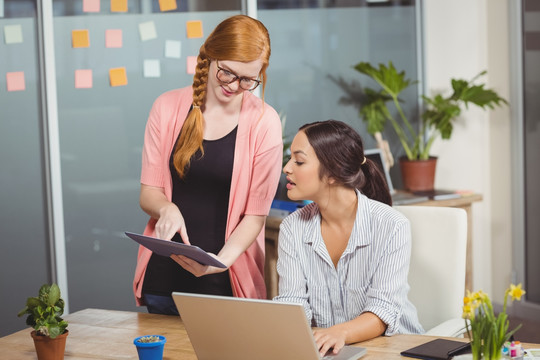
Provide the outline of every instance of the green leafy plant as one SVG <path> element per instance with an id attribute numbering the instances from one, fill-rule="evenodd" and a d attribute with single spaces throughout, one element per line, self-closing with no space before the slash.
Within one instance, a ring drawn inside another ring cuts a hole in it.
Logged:
<path id="1" fill-rule="evenodd" d="M 430 149 L 435 139 L 439 136 L 443 139 L 449 139 L 453 131 L 453 122 L 461 113 L 463 105 L 466 109 L 471 104 L 483 108 L 492 108 L 508 103 L 493 90 L 485 88 L 485 84 L 474 84 L 477 79 L 486 74 L 485 70 L 469 81 L 460 79 L 451 79 L 452 93 L 446 96 L 437 93 L 434 97 L 421 96 L 427 106 L 422 114 L 419 129 L 415 129 L 403 111 L 399 95 L 410 86 L 416 83 L 407 78 L 404 71 L 399 72 L 390 61 L 388 66 L 381 64 L 376 68 L 367 62 L 361 62 L 354 66 L 354 69 L 372 79 L 381 87 L 377 90 L 365 86 L 364 91 L 364 102 L 360 110 L 360 116 L 367 125 L 367 131 L 372 135 L 383 132 L 388 120 L 396 133 L 409 160 L 427 160 L 430 155 Z M 393 116 L 389 108 L 389 103 L 393 104 L 398 114 L 397 118 Z"/>
<path id="2" fill-rule="evenodd" d="M 61 297 L 60 289 L 57 284 L 45 284 L 40 287 L 38 297 L 29 297 L 26 302 L 26 306 L 18 313 L 19 318 L 27 313 L 26 324 L 32 327 L 40 335 L 47 336 L 53 339 L 62 334 L 66 331 L 68 324 L 61 316 L 64 310 L 64 301 Z"/>
<path id="3" fill-rule="evenodd" d="M 521 325 L 508 332 L 509 322 L 506 312 L 508 296 L 513 300 L 520 300 L 525 293 L 520 284 L 516 285 L 512 284 L 505 292 L 503 311 L 495 316 L 492 305 L 488 295 L 482 291 L 478 291 L 474 293 L 467 291 L 467 295 L 464 299 L 463 310 L 463 318 L 466 319 L 466 327 L 468 336 L 471 340 L 471 349 L 474 360 L 497 360 L 502 358 L 502 348 L 504 344 L 521 326 Z"/>

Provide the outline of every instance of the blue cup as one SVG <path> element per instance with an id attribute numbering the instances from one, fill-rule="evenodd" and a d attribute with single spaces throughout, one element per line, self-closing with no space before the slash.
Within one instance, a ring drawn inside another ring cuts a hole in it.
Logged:
<path id="1" fill-rule="evenodd" d="M 134 343 L 136 347 L 138 352 L 139 360 L 163 360 L 163 355 L 164 345 L 166 342 L 166 338 L 161 335 L 143 335 L 145 336 L 140 336 L 134 339 Z M 156 342 L 139 342 L 139 338 L 140 339 L 149 336 L 157 336 L 160 340 Z"/>

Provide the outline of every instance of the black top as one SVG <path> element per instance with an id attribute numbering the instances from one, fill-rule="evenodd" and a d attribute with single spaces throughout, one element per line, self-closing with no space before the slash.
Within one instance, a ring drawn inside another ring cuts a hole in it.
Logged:
<path id="1" fill-rule="evenodd" d="M 228 214 L 228 209 L 237 127 L 223 138 L 215 140 L 203 140 L 204 157 L 199 150 L 191 158 L 190 166 L 184 179 L 180 179 L 173 164 L 174 146 L 169 163 L 172 178 L 172 202 L 178 206 L 184 218 L 190 243 L 197 246 L 206 251 L 216 254 L 220 251 L 225 242 L 226 225 Z M 170 296 L 173 291 L 218 295 L 225 295 L 232 296 L 232 290 L 229 277 L 229 271 L 203 276 L 198 278 L 184 269 L 170 258 L 152 254 L 147 268 L 143 285 L 143 293 Z M 172 240 L 182 242 L 180 235 L 176 233 Z"/>

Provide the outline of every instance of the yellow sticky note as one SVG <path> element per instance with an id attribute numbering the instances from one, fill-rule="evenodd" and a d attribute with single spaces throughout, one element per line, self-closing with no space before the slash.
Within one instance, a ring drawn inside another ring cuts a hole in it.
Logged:
<path id="1" fill-rule="evenodd" d="M 188 21 L 186 22 L 187 30 L 187 38 L 202 38 L 203 34 L 202 21 L 198 20 L 194 20 L 196 21 Z"/>
<path id="2" fill-rule="evenodd" d="M 89 31 L 87 30 L 73 30 L 72 33 L 72 44 L 73 48 L 85 48 L 90 46 L 89 39 Z"/>
<path id="3" fill-rule="evenodd" d="M 164 12 L 165 11 L 176 10 L 177 8 L 177 4 L 176 0 L 159 0 L 160 11 Z"/>
<path id="4" fill-rule="evenodd" d="M 128 10 L 128 1 L 126 0 L 111 0 L 111 12 L 127 12 Z"/>
<path id="5" fill-rule="evenodd" d="M 120 68 L 112 68 L 109 70 L 110 86 L 114 87 L 127 85 L 127 78 L 125 66 Z"/>

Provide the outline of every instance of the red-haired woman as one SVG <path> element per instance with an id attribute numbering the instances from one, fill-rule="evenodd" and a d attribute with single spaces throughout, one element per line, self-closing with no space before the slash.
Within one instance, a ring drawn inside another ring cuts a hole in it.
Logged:
<path id="1" fill-rule="evenodd" d="M 163 93 L 154 103 L 146 127 L 142 159 L 140 207 L 151 217 L 143 234 L 154 237 L 196 245 L 216 257 L 229 268 L 225 269 L 202 265 L 184 256 L 162 257 L 140 246 L 134 281 L 135 297 L 138 305 L 146 305 L 149 313 L 178 314 L 170 295 L 173 291 L 256 298 L 265 298 L 264 272 L 264 224 L 278 185 L 283 148 L 280 118 L 273 108 L 250 92 L 262 84 L 263 98 L 270 53 L 270 41 L 267 28 L 259 21 L 244 15 L 238 15 L 226 19 L 217 26 L 200 48 L 192 86 Z"/>

